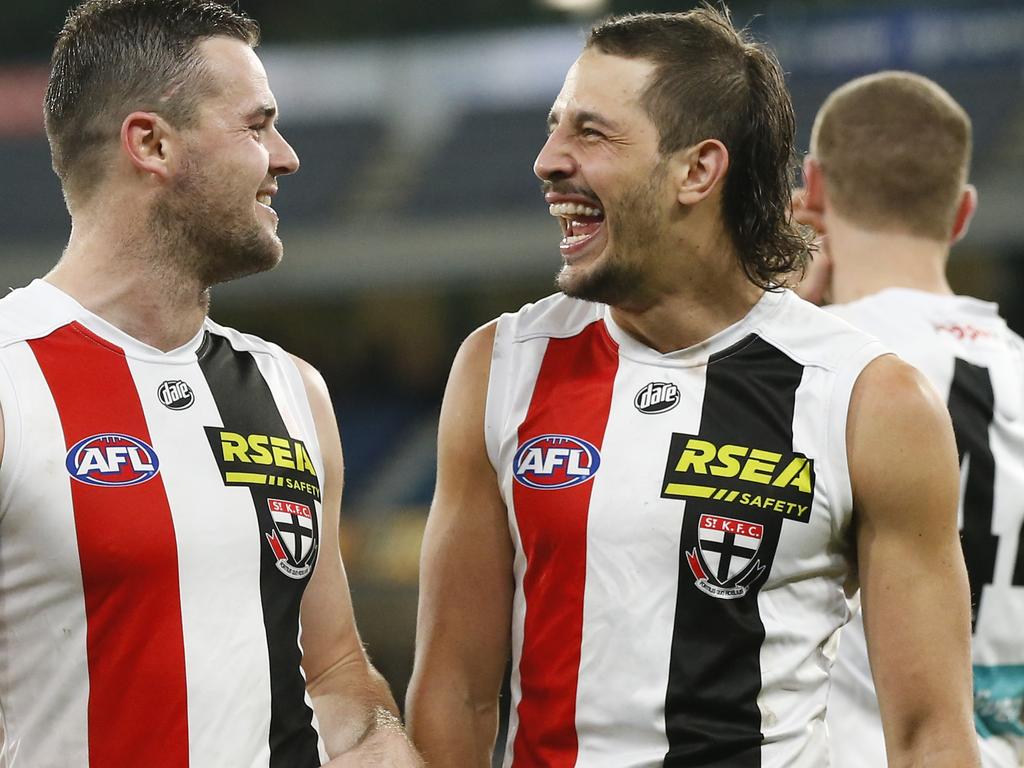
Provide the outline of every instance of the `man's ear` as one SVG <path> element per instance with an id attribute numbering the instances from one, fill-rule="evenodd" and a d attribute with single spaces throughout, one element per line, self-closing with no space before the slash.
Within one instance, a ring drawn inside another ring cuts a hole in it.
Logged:
<path id="1" fill-rule="evenodd" d="M 672 168 L 676 178 L 677 201 L 684 206 L 693 206 L 709 196 L 724 179 L 729 165 L 729 154 L 724 144 L 714 139 L 708 139 L 680 151 L 672 161 Z"/>
<path id="2" fill-rule="evenodd" d="M 976 188 L 971 184 L 965 184 L 957 210 L 951 235 L 951 244 L 956 243 L 966 235 L 971 221 L 977 208 L 978 196 Z"/>
<path id="3" fill-rule="evenodd" d="M 178 133 L 157 113 L 137 111 L 130 114 L 122 122 L 120 138 L 121 146 L 132 166 L 142 173 L 152 174 L 161 180 L 167 179 L 171 172 L 171 157 L 173 144 L 177 141 Z"/>
<path id="4" fill-rule="evenodd" d="M 804 209 L 819 216 L 825 214 L 826 201 L 825 180 L 822 168 L 818 160 L 812 155 L 807 155 L 804 160 L 803 169 L 804 183 L 802 205 Z"/>
<path id="5" fill-rule="evenodd" d="M 791 200 L 791 217 L 797 223 L 812 228 L 819 237 L 824 236 L 827 232 L 825 220 L 826 197 L 824 176 L 820 165 L 812 156 L 806 156 L 803 166 L 803 180 L 804 186 L 793 189 Z"/>

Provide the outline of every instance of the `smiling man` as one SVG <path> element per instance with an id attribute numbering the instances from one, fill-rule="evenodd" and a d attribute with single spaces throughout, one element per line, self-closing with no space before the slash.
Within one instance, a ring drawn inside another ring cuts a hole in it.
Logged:
<path id="1" fill-rule="evenodd" d="M 14 765 L 174 768 L 289 768 L 420 765 L 399 724 L 388 687 L 367 661 L 354 623 L 348 588 L 337 544 L 342 476 L 342 450 L 326 386 L 315 369 L 266 342 L 217 325 L 207 318 L 210 285 L 272 268 L 283 257 L 272 200 L 280 177 L 298 170 L 298 157 L 276 128 L 277 106 L 257 54 L 258 26 L 222 4 L 200 0 L 90 0 L 71 11 L 56 44 L 45 107 L 47 133 L 73 225 L 64 256 L 47 276 L 0 299 L 0 692 L 8 751 Z"/>
<path id="2" fill-rule="evenodd" d="M 943 404 L 921 377 L 874 340 L 777 286 L 804 265 L 808 247 L 789 221 L 794 120 L 778 62 L 712 8 L 687 13 L 617 17 L 594 27 L 549 114 L 549 137 L 535 163 L 549 209 L 562 226 L 559 293 L 477 330 L 464 344 L 454 364 L 441 415 L 437 487 L 424 541 L 416 665 L 408 699 L 411 734 L 431 766 L 483 768 L 491 763 L 502 675 L 511 656 L 511 715 L 503 765 L 514 768 L 684 768 L 819 768 L 829 760 L 824 718 L 835 639 L 850 615 L 844 589 L 859 575 L 892 766 L 972 766 L 978 759 L 971 739 L 968 587 L 956 536 L 956 447 Z"/>

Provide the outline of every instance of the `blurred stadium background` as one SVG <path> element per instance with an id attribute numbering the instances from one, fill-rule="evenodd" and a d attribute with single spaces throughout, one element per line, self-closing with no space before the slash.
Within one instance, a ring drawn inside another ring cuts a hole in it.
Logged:
<path id="1" fill-rule="evenodd" d="M 560 230 L 546 213 L 530 166 L 544 138 L 546 113 L 579 49 L 587 22 L 610 11 L 687 9 L 689 4 L 608 0 L 555 0 L 494 0 L 380 0 L 370 3 L 333 3 L 326 0 L 241 0 L 238 5 L 263 23 L 263 57 L 282 111 L 282 129 L 302 159 L 302 171 L 282 181 L 277 203 L 287 255 L 278 271 L 215 289 L 213 318 L 278 342 L 319 366 L 331 386 L 345 444 L 347 481 L 342 540 L 360 626 L 371 654 L 401 700 L 411 667 L 419 542 L 433 485 L 437 412 L 450 361 L 464 335 L 494 316 L 551 292 Z M 791 0 L 735 1 L 733 14 L 777 50 L 788 75 L 799 119 L 799 150 L 806 151 L 812 117 L 828 91 L 852 76 L 887 68 L 914 69 L 939 81 L 965 106 L 975 122 L 973 179 L 980 191 L 980 208 L 969 235 L 955 250 L 952 276 L 956 289 L 999 302 L 1012 327 L 1024 331 L 1024 214 L 1019 187 L 1024 177 L 1024 10 L 1022 2 L 818 2 Z M 42 130 L 41 107 L 50 46 L 70 3 L 63 0 L 8 0 L 0 38 L 0 158 L 8 183 L 0 211 L 0 279 L 13 288 L 45 273 L 58 256 L 70 228 Z"/>

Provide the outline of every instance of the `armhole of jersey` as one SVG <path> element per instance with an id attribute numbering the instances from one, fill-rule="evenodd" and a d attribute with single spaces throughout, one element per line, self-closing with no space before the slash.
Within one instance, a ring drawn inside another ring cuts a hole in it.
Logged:
<path id="1" fill-rule="evenodd" d="M 278 345 L 268 342 L 263 342 L 265 346 L 261 349 L 248 350 L 253 356 L 259 369 L 272 393 L 276 394 L 272 385 L 273 377 L 268 375 L 268 360 L 280 366 L 283 381 L 286 385 L 288 391 L 282 394 L 289 398 L 295 405 L 295 417 L 299 422 L 298 426 L 313 444 L 306 447 L 312 449 L 311 457 L 314 462 L 319 477 L 324 477 L 323 455 L 319 445 L 319 437 L 304 379 L 291 355 Z"/>
<path id="2" fill-rule="evenodd" d="M 847 422 L 853 388 L 866 366 L 881 355 L 892 354 L 880 341 L 871 340 L 847 358 L 842 367 L 837 370 L 835 383 L 832 390 L 828 422 L 828 449 L 831 455 L 830 465 L 835 468 L 833 501 L 841 513 L 833 516 L 837 532 L 850 523 L 853 509 L 853 498 L 847 450 Z"/>
<path id="3" fill-rule="evenodd" d="M 291 355 L 282 349 L 278 348 L 273 351 L 273 356 L 280 360 L 294 397 L 297 399 L 298 416 L 303 421 L 302 425 L 305 433 L 316 443 L 312 446 L 316 452 L 313 457 L 320 457 L 320 463 L 323 464 L 323 455 L 319 442 L 319 435 L 316 428 L 316 421 L 312 412 L 312 408 L 303 377 Z M 325 466 L 320 466 L 321 478 L 326 470 Z M 330 408 L 333 412 L 333 401 Z"/>
<path id="4" fill-rule="evenodd" d="M 4 430 L 4 442 L 3 449 L 0 453 L 0 522 L 5 515 L 11 490 L 16 476 L 21 455 L 22 429 L 22 410 L 19 406 L 17 394 L 13 379 L 7 367 L 0 357 L 0 405 Z"/>
<path id="5" fill-rule="evenodd" d="M 508 409 L 508 388 L 511 376 L 510 364 L 514 316 L 503 315 L 496 324 L 490 363 L 485 403 L 484 436 L 488 459 L 497 474 L 499 464 L 502 434 L 502 429 Z"/>

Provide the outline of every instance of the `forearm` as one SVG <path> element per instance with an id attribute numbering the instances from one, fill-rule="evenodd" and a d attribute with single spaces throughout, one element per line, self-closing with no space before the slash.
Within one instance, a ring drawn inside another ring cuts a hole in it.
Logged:
<path id="1" fill-rule="evenodd" d="M 407 700 L 410 736 L 431 768 L 486 768 L 490 766 L 498 725 L 498 704 L 496 698 L 489 702 L 474 704 L 470 697 L 458 694 L 451 682 L 426 685 L 414 680 Z"/>
<path id="2" fill-rule="evenodd" d="M 932 737 L 923 737 L 919 744 L 904 751 L 895 751 L 887 747 L 888 761 L 888 768 L 975 768 L 981 765 L 977 749 L 977 738 L 973 732 L 969 734 L 953 736 L 946 734 L 937 738 L 935 742 L 924 740 Z"/>

